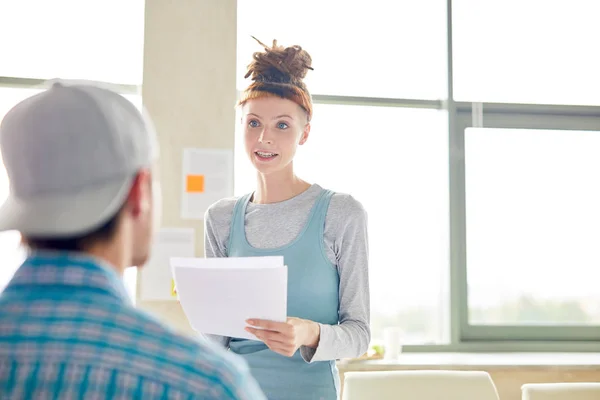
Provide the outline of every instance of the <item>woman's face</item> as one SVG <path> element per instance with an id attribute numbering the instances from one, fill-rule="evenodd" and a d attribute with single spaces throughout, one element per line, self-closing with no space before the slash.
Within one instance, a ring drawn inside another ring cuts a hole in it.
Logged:
<path id="1" fill-rule="evenodd" d="M 307 140 L 310 129 L 306 113 L 300 106 L 290 100 L 270 96 L 249 100 L 243 105 L 242 122 L 244 128 L 245 148 L 251 162 L 260 173 L 268 174 L 290 168 L 298 145 L 304 144 Z"/>

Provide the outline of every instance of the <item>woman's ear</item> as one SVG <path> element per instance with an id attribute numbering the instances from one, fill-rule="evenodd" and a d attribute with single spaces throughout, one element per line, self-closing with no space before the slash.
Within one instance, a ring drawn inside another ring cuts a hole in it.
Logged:
<path id="1" fill-rule="evenodd" d="M 307 140 L 308 139 L 311 128 L 311 127 L 310 123 L 307 123 L 302 134 L 301 138 L 299 142 L 299 145 L 303 145 Z"/>

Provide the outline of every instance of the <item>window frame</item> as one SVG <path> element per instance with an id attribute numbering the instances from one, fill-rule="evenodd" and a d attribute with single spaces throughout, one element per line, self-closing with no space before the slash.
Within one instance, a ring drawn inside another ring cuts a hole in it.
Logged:
<path id="1" fill-rule="evenodd" d="M 465 201 L 466 188 L 465 183 L 465 158 L 464 143 L 465 132 L 469 127 L 510 129 L 555 130 L 578 131 L 600 131 L 600 107 L 588 106 L 570 106 L 485 103 L 459 103 L 457 107 L 457 117 L 455 129 L 457 155 L 454 159 L 454 168 L 461 171 L 451 188 L 455 192 L 456 202 L 456 212 L 460 214 L 460 223 L 456 233 L 456 251 L 460 252 L 459 261 L 453 267 L 461 278 L 459 285 L 455 288 L 458 292 L 457 296 L 456 319 L 460 331 L 459 342 L 470 342 L 486 340 L 494 342 L 513 341 L 528 343 L 534 341 L 563 344 L 568 348 L 576 342 L 580 347 L 589 344 L 597 349 L 600 344 L 600 325 L 543 325 L 535 326 L 513 325 L 489 325 L 471 324 L 468 319 L 469 314 L 466 255 L 466 215 L 467 211 Z"/>

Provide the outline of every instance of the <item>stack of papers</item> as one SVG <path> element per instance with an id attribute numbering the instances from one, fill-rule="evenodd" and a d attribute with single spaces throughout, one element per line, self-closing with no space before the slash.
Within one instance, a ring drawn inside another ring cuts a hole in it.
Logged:
<path id="1" fill-rule="evenodd" d="M 184 312 L 193 329 L 200 333 L 227 336 L 237 338 L 258 339 L 245 330 L 246 320 L 251 318 L 285 322 L 287 318 L 287 270 L 282 255 L 272 257 L 188 258 L 171 258 L 170 261 L 178 296 Z"/>

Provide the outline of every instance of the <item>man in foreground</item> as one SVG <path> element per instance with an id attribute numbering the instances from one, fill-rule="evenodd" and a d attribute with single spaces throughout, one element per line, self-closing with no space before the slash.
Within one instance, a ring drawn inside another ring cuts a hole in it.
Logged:
<path id="1" fill-rule="evenodd" d="M 159 221 L 160 189 L 155 170 L 159 153 L 152 125 L 129 101 L 114 92 L 94 85 L 56 82 L 51 88 L 20 103 L 7 113 L 0 126 L 0 148 L 11 186 L 9 198 L 0 209 L 0 231 L 18 230 L 30 253 L 0 297 L 0 399 L 265 399 L 243 361 L 204 342 L 200 343 L 176 334 L 149 316 L 135 309 L 129 299 L 122 281 L 123 271 L 130 266 L 142 267 L 148 259 L 154 230 Z"/>

